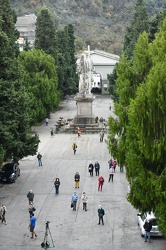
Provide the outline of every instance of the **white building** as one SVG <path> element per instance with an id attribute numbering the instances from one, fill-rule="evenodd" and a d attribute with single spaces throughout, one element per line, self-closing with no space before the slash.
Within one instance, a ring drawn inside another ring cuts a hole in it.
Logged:
<path id="1" fill-rule="evenodd" d="M 92 85 L 92 88 L 97 88 L 101 89 L 101 93 L 104 94 L 108 94 L 109 92 L 108 93 L 109 82 L 107 78 L 107 75 L 113 72 L 114 67 L 119 61 L 120 57 L 117 55 L 98 50 L 93 50 L 95 51 L 90 51 L 91 60 L 93 61 L 94 73 L 93 78 L 94 76 L 94 81 Z M 77 57 L 77 64 L 79 64 L 80 56 L 79 54 Z M 84 51 L 85 54 L 89 53 L 87 52 L 89 51 Z"/>

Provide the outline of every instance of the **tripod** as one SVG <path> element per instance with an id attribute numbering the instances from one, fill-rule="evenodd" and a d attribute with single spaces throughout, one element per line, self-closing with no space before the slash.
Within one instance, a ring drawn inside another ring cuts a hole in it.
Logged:
<path id="1" fill-rule="evenodd" d="M 48 235 L 49 233 L 52 243 L 53 247 L 55 247 L 52 236 L 50 231 L 49 224 L 51 222 L 47 221 L 46 223 L 46 227 L 44 240 L 41 244 L 41 247 L 45 249 L 46 250 L 50 247 L 50 244 L 48 240 Z"/>

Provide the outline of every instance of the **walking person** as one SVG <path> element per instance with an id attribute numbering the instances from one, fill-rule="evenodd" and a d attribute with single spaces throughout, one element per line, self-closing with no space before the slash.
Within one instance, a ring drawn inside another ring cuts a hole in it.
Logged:
<path id="1" fill-rule="evenodd" d="M 92 163 L 90 163 L 88 167 L 88 169 L 91 177 L 92 176 L 93 178 L 93 171 L 94 167 Z"/>
<path id="2" fill-rule="evenodd" d="M 29 207 L 29 213 L 31 219 L 32 214 L 36 209 L 34 206 L 33 202 L 30 202 Z"/>
<path id="3" fill-rule="evenodd" d="M 83 210 L 87 211 L 87 208 L 88 198 L 85 192 L 83 192 L 82 197 L 83 206 Z"/>
<path id="4" fill-rule="evenodd" d="M 48 126 L 48 118 L 46 118 L 45 121 L 46 126 Z"/>
<path id="5" fill-rule="evenodd" d="M 101 175 L 98 179 L 98 191 L 101 190 L 102 192 L 102 188 L 104 183 L 104 179 Z"/>
<path id="6" fill-rule="evenodd" d="M 5 205 L 4 207 L 3 203 L 0 209 L 0 214 L 1 222 L 5 224 L 6 226 L 7 224 L 5 216 L 7 211 L 6 206 Z"/>
<path id="7" fill-rule="evenodd" d="M 54 134 L 53 127 L 51 126 L 50 131 L 52 137 Z"/>
<path id="8" fill-rule="evenodd" d="M 42 166 L 42 156 L 38 151 L 37 157 L 39 166 Z"/>
<path id="9" fill-rule="evenodd" d="M 34 213 L 32 213 L 30 220 L 30 222 L 28 227 L 30 230 L 31 234 L 31 238 L 34 238 L 34 236 L 37 237 L 37 235 L 34 230 L 36 225 L 36 216 L 35 218 Z"/>
<path id="10" fill-rule="evenodd" d="M 98 161 L 96 161 L 94 165 L 95 171 L 96 172 L 96 176 L 99 176 L 100 165 Z"/>
<path id="11" fill-rule="evenodd" d="M 58 178 L 57 177 L 54 183 L 55 189 L 55 194 L 58 195 L 59 193 L 60 179 Z"/>
<path id="12" fill-rule="evenodd" d="M 113 183 L 114 174 L 114 170 L 113 165 L 109 170 L 109 178 L 108 182 L 110 182 L 111 179 Z"/>
<path id="13" fill-rule="evenodd" d="M 79 138 L 81 134 L 81 131 L 79 127 L 78 128 L 77 133 Z"/>
<path id="14" fill-rule="evenodd" d="M 72 144 L 72 148 L 75 156 L 76 153 L 77 147 L 77 144 L 75 143 Z"/>
<path id="15" fill-rule="evenodd" d="M 101 205 L 99 205 L 98 210 L 98 214 L 99 220 L 98 224 L 99 226 L 101 221 L 103 226 L 104 225 L 104 221 L 103 218 L 105 214 L 105 212 Z"/>
<path id="16" fill-rule="evenodd" d="M 73 211 L 76 211 L 76 207 L 78 198 L 78 196 L 76 192 L 74 192 L 71 199 L 71 203 L 73 204 Z"/>
<path id="17" fill-rule="evenodd" d="M 150 244 L 151 241 L 150 234 L 150 232 L 152 228 L 152 224 L 150 220 L 148 219 L 147 218 L 143 226 L 145 230 L 144 242 L 147 242 L 147 238 Z"/>
<path id="18" fill-rule="evenodd" d="M 34 196 L 34 192 L 33 194 L 32 190 L 30 190 L 27 195 L 28 201 L 29 199 L 29 205 L 32 201 L 33 204 Z"/>
<path id="19" fill-rule="evenodd" d="M 75 183 L 75 188 L 79 188 L 80 180 L 80 175 L 77 171 L 74 177 Z"/>
<path id="20" fill-rule="evenodd" d="M 101 130 L 99 135 L 100 137 L 100 142 L 103 142 L 104 136 L 104 130 Z"/>

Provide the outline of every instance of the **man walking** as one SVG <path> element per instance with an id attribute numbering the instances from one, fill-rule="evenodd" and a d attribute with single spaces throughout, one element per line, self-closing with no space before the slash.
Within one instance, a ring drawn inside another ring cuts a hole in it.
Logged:
<path id="1" fill-rule="evenodd" d="M 100 165 L 98 161 L 96 161 L 94 165 L 95 171 L 96 172 L 96 176 L 99 176 L 99 173 Z"/>
<path id="2" fill-rule="evenodd" d="M 35 218 L 34 213 L 32 213 L 30 220 L 30 222 L 28 227 L 30 230 L 31 234 L 31 238 L 34 238 L 34 236 L 37 237 L 37 235 L 34 230 L 36 225 L 36 216 Z"/>
<path id="3" fill-rule="evenodd" d="M 145 224 L 143 226 L 145 230 L 145 232 L 144 241 L 147 242 L 147 237 L 150 244 L 151 240 L 150 237 L 150 232 L 152 228 L 152 225 L 150 220 L 148 219 L 146 219 Z"/>
<path id="4" fill-rule="evenodd" d="M 75 143 L 72 144 L 72 148 L 75 156 L 76 153 L 77 145 L 76 143 Z"/>
<path id="5" fill-rule="evenodd" d="M 102 188 L 104 183 L 104 179 L 101 175 L 98 179 L 98 191 L 101 190 L 102 192 Z"/>
<path id="6" fill-rule="evenodd" d="M 98 224 L 99 226 L 101 221 L 103 226 L 104 225 L 104 221 L 103 218 L 105 214 L 105 212 L 101 205 L 100 204 L 98 208 L 98 212 L 99 222 Z"/>
<path id="7" fill-rule="evenodd" d="M 87 208 L 88 198 L 85 192 L 83 192 L 82 197 L 83 206 L 83 210 L 87 211 Z"/>
<path id="8" fill-rule="evenodd" d="M 55 189 L 55 194 L 58 195 L 59 193 L 60 179 L 58 178 L 57 177 L 54 183 Z"/>
<path id="9" fill-rule="evenodd" d="M 6 225 L 7 225 L 5 215 L 7 211 L 6 206 L 2 205 L 0 209 L 0 212 L 1 222 L 5 224 Z"/>
<path id="10" fill-rule="evenodd" d="M 42 166 L 42 156 L 38 151 L 38 153 L 37 157 L 39 166 Z"/>
<path id="11" fill-rule="evenodd" d="M 75 188 L 79 188 L 80 180 L 80 176 L 78 172 L 77 171 L 74 177 L 75 183 Z"/>
<path id="12" fill-rule="evenodd" d="M 33 204 L 34 194 L 32 191 L 32 190 L 30 190 L 27 195 L 27 197 L 29 201 L 29 206 L 32 201 Z"/>
<path id="13" fill-rule="evenodd" d="M 100 142 L 103 142 L 104 136 L 104 132 L 105 131 L 101 130 L 99 135 L 100 137 Z"/>
<path id="14" fill-rule="evenodd" d="M 76 211 L 76 206 L 78 198 L 78 196 L 76 192 L 74 192 L 73 196 L 72 194 L 71 202 L 73 205 L 73 211 Z"/>

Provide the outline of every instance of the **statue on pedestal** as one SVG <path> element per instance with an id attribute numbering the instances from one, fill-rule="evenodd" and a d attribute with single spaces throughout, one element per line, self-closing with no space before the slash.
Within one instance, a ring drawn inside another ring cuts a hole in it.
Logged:
<path id="1" fill-rule="evenodd" d="M 88 55 L 84 54 L 81 55 L 80 62 L 78 66 L 77 71 L 79 75 L 80 79 L 79 80 L 79 94 L 85 94 L 83 95 L 90 94 L 91 92 L 92 85 L 93 79 L 93 63 L 90 57 L 90 53 L 89 46 L 88 47 Z"/>

